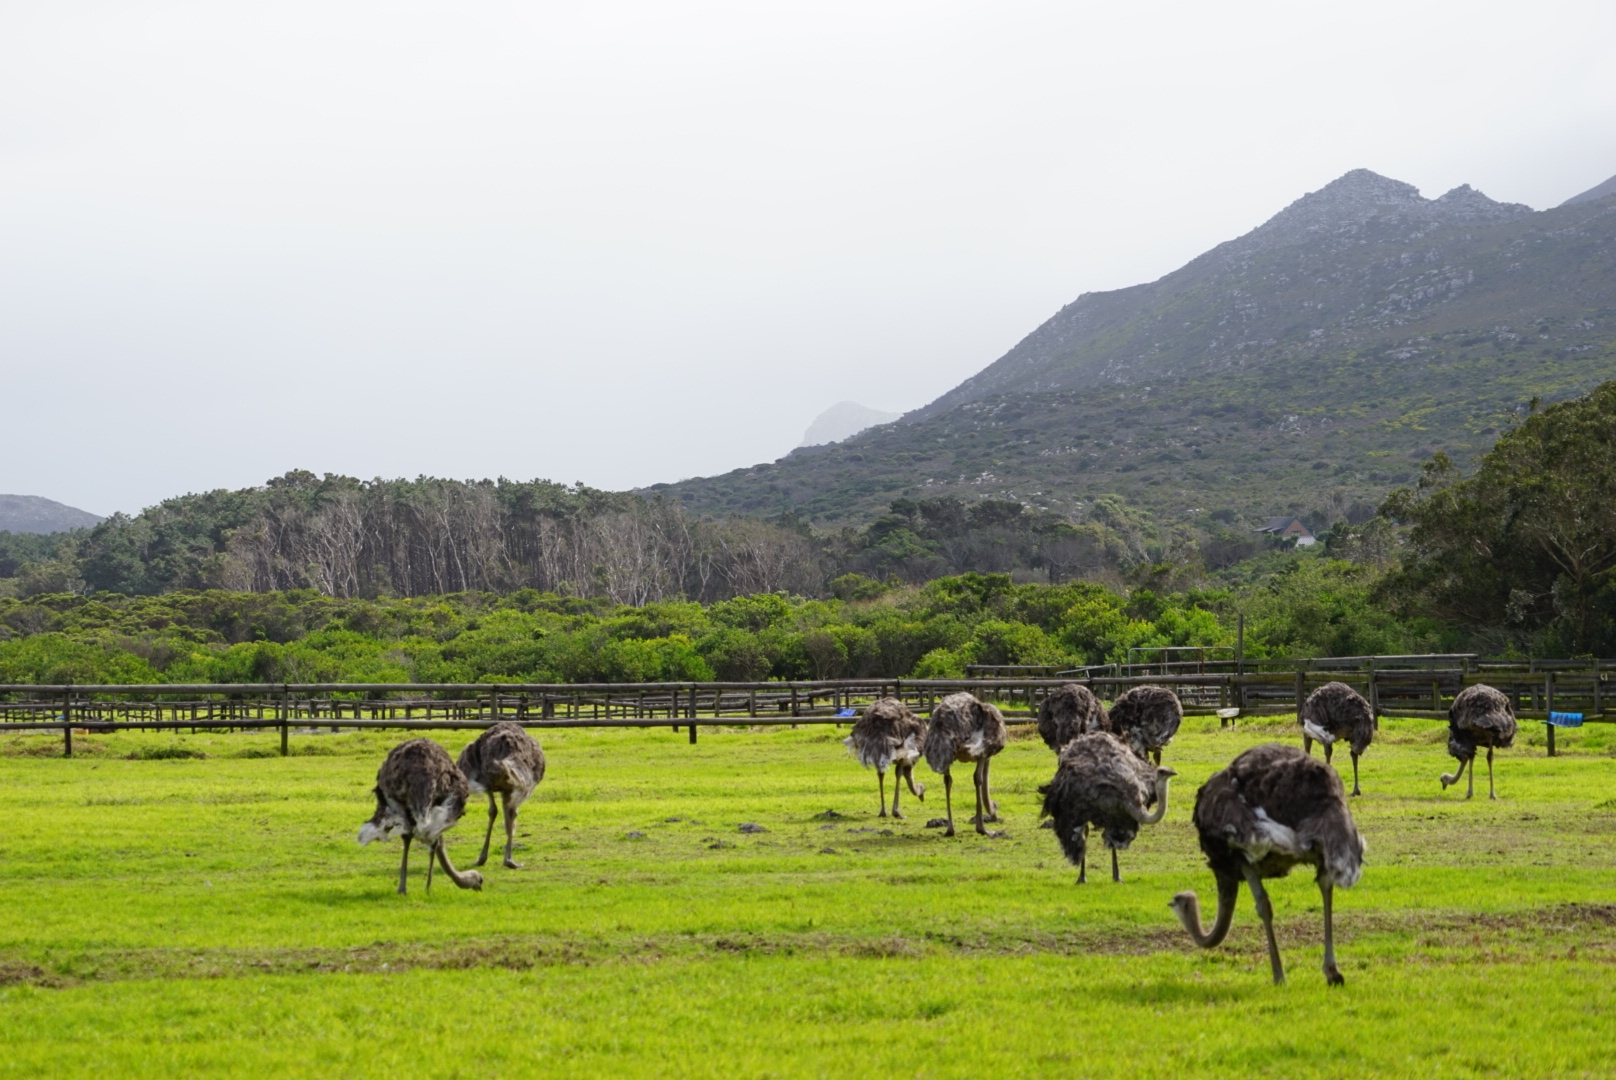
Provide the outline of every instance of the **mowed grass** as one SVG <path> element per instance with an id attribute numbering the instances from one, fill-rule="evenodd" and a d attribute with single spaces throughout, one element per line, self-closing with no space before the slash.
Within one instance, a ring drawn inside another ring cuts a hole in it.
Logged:
<path id="1" fill-rule="evenodd" d="M 1498 757 L 1499 802 L 1440 790 L 1436 775 L 1451 768 L 1440 723 L 1388 720 L 1363 763 L 1364 794 L 1352 807 L 1370 846 L 1363 882 L 1337 897 L 1338 954 L 1349 985 L 1327 992 L 1320 974 L 1319 893 L 1304 872 L 1271 887 L 1291 984 L 1269 986 L 1260 928 L 1247 896 L 1223 948 L 1196 950 L 1165 904 L 1181 888 L 1213 893 L 1188 819 L 1195 787 L 1247 745 L 1295 738 L 1292 724 L 1190 720 L 1165 757 L 1180 773 L 1166 822 L 1143 830 L 1114 885 L 1097 850 L 1090 884 L 1080 887 L 1036 813 L 1054 758 L 1025 728 L 994 764 L 1003 838 L 971 833 L 968 772 L 955 785 L 958 838 L 924 826 L 942 811 L 942 782 L 928 773 L 925 804 L 904 795 L 908 821 L 877 819 L 874 774 L 856 767 L 830 728 L 704 731 L 696 747 L 668 730 L 544 733 L 551 772 L 521 817 L 517 870 L 490 865 L 483 893 L 461 892 L 439 876 L 428 895 L 418 851 L 408 897 L 394 895 L 399 845 L 357 846 L 378 762 L 400 734 L 294 736 L 294 757 L 269 756 L 273 735 L 79 737 L 74 760 L 59 758 L 55 739 L 0 735 L 0 784 L 9 798 L 0 836 L 0 1075 L 216 1073 L 220 1074 L 813 1076 L 1362 1075 L 1608 1076 L 1616 1067 L 1616 732 L 1600 726 L 1561 735 L 1562 756 L 1547 759 L 1535 729 Z M 486 818 L 479 804 L 450 836 L 457 864 L 474 859 Z M 469 736 L 445 733 L 451 753 Z"/>

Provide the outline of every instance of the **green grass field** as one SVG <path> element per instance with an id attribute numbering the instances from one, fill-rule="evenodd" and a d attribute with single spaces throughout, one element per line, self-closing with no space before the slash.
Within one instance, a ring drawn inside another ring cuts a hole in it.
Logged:
<path id="1" fill-rule="evenodd" d="M 877 820 L 874 776 L 849 759 L 832 728 L 704 731 L 697 747 L 669 731 L 547 733 L 550 774 L 521 817 L 518 872 L 489 866 L 483 893 L 459 892 L 440 877 L 427 895 L 419 853 L 408 897 L 394 895 L 399 845 L 357 846 L 377 765 L 398 734 L 297 736 L 292 758 L 270 756 L 274 735 L 80 737 L 70 761 L 54 739 L 0 735 L 0 904 L 0 1076 L 70 1075 L 661 1076 L 1611 1076 L 1616 1058 L 1616 731 L 1591 727 L 1561 738 L 1562 756 L 1548 759 L 1534 729 L 1498 759 L 1499 803 L 1439 790 L 1446 730 L 1435 722 L 1387 721 L 1362 767 L 1365 794 L 1353 807 L 1370 847 L 1362 884 L 1337 896 L 1338 949 L 1347 987 L 1328 991 L 1320 974 L 1319 894 L 1305 872 L 1272 886 L 1290 985 L 1270 986 L 1259 924 L 1245 895 L 1227 944 L 1197 951 L 1166 906 L 1176 890 L 1213 891 L 1188 821 L 1195 788 L 1245 746 L 1294 736 L 1292 725 L 1189 720 L 1165 759 L 1181 772 L 1166 822 L 1143 830 L 1114 886 L 1102 870 L 1081 888 L 1038 818 L 1036 788 L 1053 772 L 1053 757 L 1024 727 L 994 767 L 1006 837 L 987 840 L 967 830 L 950 840 L 924 823 L 942 812 L 940 779 L 905 822 Z M 457 864 L 474 858 L 484 819 L 479 807 L 450 835 Z M 174 748 L 201 750 L 207 758 L 158 758 Z"/>

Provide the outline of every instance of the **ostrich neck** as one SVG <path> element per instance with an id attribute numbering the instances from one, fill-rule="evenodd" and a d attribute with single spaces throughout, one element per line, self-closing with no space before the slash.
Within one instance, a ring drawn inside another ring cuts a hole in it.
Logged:
<path id="1" fill-rule="evenodd" d="M 1147 815 L 1138 818 L 1141 825 L 1152 825 L 1158 823 L 1163 819 L 1167 811 L 1168 799 L 1168 783 L 1167 778 L 1159 779 L 1156 786 L 1157 799 L 1155 809 Z"/>
<path id="2" fill-rule="evenodd" d="M 1220 880 L 1218 884 L 1218 905 L 1213 926 L 1209 931 L 1202 928 L 1199 901 L 1194 893 L 1186 894 L 1184 903 L 1179 910 L 1181 920 L 1198 946 L 1210 948 L 1218 945 L 1224 940 L 1230 928 L 1239 886 L 1237 881 L 1226 883 Z"/>

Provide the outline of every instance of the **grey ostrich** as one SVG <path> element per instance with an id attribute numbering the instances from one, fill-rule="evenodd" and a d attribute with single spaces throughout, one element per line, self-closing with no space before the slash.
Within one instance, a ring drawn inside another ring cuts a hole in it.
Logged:
<path id="1" fill-rule="evenodd" d="M 1177 695 L 1167 688 L 1155 686 L 1138 686 L 1127 691 L 1116 699 L 1109 710 L 1110 730 L 1124 740 L 1142 758 L 1149 754 L 1156 764 L 1160 764 L 1162 749 L 1171 742 L 1182 721 L 1183 711 Z"/>
<path id="2" fill-rule="evenodd" d="M 985 821 L 997 821 L 997 808 L 991 797 L 989 786 L 990 758 L 1002 750 L 1008 739 L 1003 717 L 995 706 L 980 701 L 969 693 L 961 692 L 947 696 L 934 707 L 922 741 L 922 754 L 932 769 L 944 776 L 947 819 L 946 837 L 955 835 L 951 804 L 951 765 L 957 761 L 976 763 L 973 777 L 977 809 L 975 825 L 977 832 L 986 835 Z"/>
<path id="3" fill-rule="evenodd" d="M 519 869 L 520 865 L 513 860 L 514 830 L 518 809 L 545 775 L 546 759 L 538 742 L 520 724 L 504 721 L 490 726 L 462 750 L 458 762 L 459 769 L 466 777 L 471 795 L 487 793 L 488 799 L 488 824 L 481 853 L 472 866 L 481 867 L 487 860 L 493 827 L 499 812 L 495 797 L 497 792 L 503 805 L 506 838 L 503 863 L 506 868 Z"/>
<path id="4" fill-rule="evenodd" d="M 1365 844 L 1352 819 L 1342 782 L 1333 769 L 1293 746 L 1270 744 L 1248 749 L 1199 788 L 1193 815 L 1201 847 L 1216 878 L 1219 899 L 1215 921 L 1210 931 L 1202 929 L 1198 898 L 1193 891 L 1180 892 L 1170 903 L 1197 945 L 1210 948 L 1222 942 L 1228 932 L 1242 879 L 1248 885 L 1264 925 L 1274 983 L 1284 983 L 1284 973 L 1273 929 L 1273 911 L 1261 880 L 1286 876 L 1297 864 L 1313 865 L 1322 898 L 1324 933 L 1324 975 L 1331 986 L 1345 982 L 1336 964 L 1333 943 L 1333 888 L 1353 886 L 1360 878 Z"/>
<path id="5" fill-rule="evenodd" d="M 1369 702 L 1349 686 L 1337 680 L 1322 685 L 1308 696 L 1298 713 L 1298 721 L 1303 731 L 1303 751 L 1311 754 L 1311 743 L 1316 740 L 1323 744 L 1326 763 L 1331 761 L 1334 741 L 1344 738 L 1350 747 L 1354 777 L 1353 796 L 1361 795 L 1358 772 L 1359 758 L 1372 742 L 1374 731 L 1374 714 Z"/>
<path id="6" fill-rule="evenodd" d="M 427 886 L 430 891 L 434 853 L 446 874 L 461 888 L 482 889 L 483 877 L 475 870 L 456 872 L 444 850 L 443 833 L 457 823 L 463 812 L 468 793 L 467 780 L 441 745 L 421 737 L 399 744 L 388 754 L 379 771 L 374 792 L 377 804 L 375 814 L 360 830 L 358 839 L 361 844 L 402 836 L 403 846 L 398 893 L 407 892 L 408 853 L 413 838 L 429 843 Z"/>
<path id="7" fill-rule="evenodd" d="M 1061 750 L 1055 778 L 1038 790 L 1044 795 L 1043 814 L 1054 818 L 1056 835 L 1068 860 L 1079 868 L 1079 883 L 1086 883 L 1086 840 L 1090 823 L 1101 828 L 1104 844 L 1111 850 L 1113 882 L 1120 882 L 1117 851 L 1128 848 L 1141 826 L 1161 821 L 1167 809 L 1168 781 L 1177 774 L 1171 769 L 1148 764 L 1119 739 L 1107 732 L 1094 732 L 1078 736 Z"/>
<path id="8" fill-rule="evenodd" d="M 1084 685 L 1074 682 L 1070 682 L 1050 692 L 1039 706 L 1038 733 L 1049 748 L 1058 753 L 1072 740 L 1086 733 L 1110 730 L 1106 711 L 1097 697 Z"/>
<path id="9" fill-rule="evenodd" d="M 920 745 L 925 726 L 898 698 L 884 697 L 871 704 L 854 724 L 851 733 L 843 742 L 860 763 L 877 771 L 881 810 L 879 816 L 887 817 L 887 810 L 884 792 L 884 776 L 889 767 L 894 768 L 895 778 L 891 817 L 903 818 L 899 808 L 900 781 L 905 781 L 917 800 L 923 801 L 925 787 L 914 782 L 913 767 L 921 756 Z"/>
<path id="10" fill-rule="evenodd" d="M 1518 726 L 1509 697 L 1499 690 L 1481 683 L 1460 690 L 1449 710 L 1449 729 L 1448 752 L 1460 762 L 1457 772 L 1440 776 L 1443 789 L 1457 783 L 1468 767 L 1469 775 L 1466 799 L 1474 795 L 1474 760 L 1478 746 L 1486 746 L 1489 771 L 1489 798 L 1496 799 L 1493 772 L 1493 749 L 1511 747 Z"/>

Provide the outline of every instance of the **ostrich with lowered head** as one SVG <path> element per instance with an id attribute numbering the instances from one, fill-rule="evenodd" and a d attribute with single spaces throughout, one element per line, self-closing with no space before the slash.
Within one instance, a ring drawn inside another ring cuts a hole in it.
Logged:
<path id="1" fill-rule="evenodd" d="M 1125 741 L 1143 759 L 1149 754 L 1156 765 L 1160 764 L 1162 749 L 1170 743 L 1180 726 L 1183 716 L 1182 706 L 1176 694 L 1167 688 L 1156 686 L 1137 686 L 1116 698 L 1109 711 L 1110 730 Z"/>
<path id="2" fill-rule="evenodd" d="M 883 697 L 871 704 L 853 725 L 851 734 L 843 741 L 860 763 L 877 771 L 881 810 L 879 816 L 887 817 L 884 789 L 885 771 L 894 767 L 895 777 L 891 816 L 900 820 L 903 816 L 899 809 L 900 781 L 906 782 L 917 800 L 923 801 L 925 785 L 917 786 L 913 778 L 913 767 L 921 758 L 920 744 L 925 726 L 897 697 Z"/>
<path id="3" fill-rule="evenodd" d="M 1509 697 L 1498 690 L 1482 683 L 1461 689 L 1449 710 L 1449 729 L 1448 752 L 1460 762 L 1457 772 L 1440 776 L 1443 789 L 1457 783 L 1468 767 L 1469 776 L 1466 799 L 1474 795 L 1474 760 L 1478 746 L 1486 746 L 1489 771 L 1489 798 L 1496 799 L 1493 772 L 1493 749 L 1511 747 L 1518 726 Z"/>
<path id="4" fill-rule="evenodd" d="M 922 754 L 932 769 L 944 776 L 947 820 L 946 836 L 955 836 L 951 805 L 951 765 L 957 761 L 975 763 L 973 778 L 976 796 L 975 826 L 978 833 L 986 835 L 985 821 L 997 821 L 997 809 L 989 790 L 989 768 L 991 757 L 1003 749 L 1007 741 L 1007 730 L 1002 716 L 995 706 L 980 701 L 969 693 L 961 692 L 947 696 L 934 707 L 922 741 Z"/>
<path id="5" fill-rule="evenodd" d="M 481 867 L 487 860 L 493 827 L 499 812 L 495 798 L 497 792 L 503 805 L 506 838 L 503 863 L 506 868 L 519 869 L 520 865 L 513 860 L 515 822 L 518 809 L 545 775 L 546 760 L 540 745 L 521 725 L 506 720 L 488 727 L 461 752 L 457 765 L 468 781 L 470 795 L 487 793 L 489 802 L 487 830 L 481 852 L 473 867 Z"/>
<path id="6" fill-rule="evenodd" d="M 400 835 L 403 844 L 398 893 L 407 893 L 408 852 L 414 838 L 429 843 L 427 886 L 430 891 L 433 854 L 457 887 L 481 890 L 484 879 L 476 870 L 456 871 L 445 852 L 443 834 L 461 818 L 469 791 L 467 780 L 444 749 L 431 739 L 415 738 L 400 744 L 390 751 L 379 770 L 374 791 L 377 807 L 373 817 L 361 827 L 358 838 L 362 845 Z"/>
<path id="7" fill-rule="evenodd" d="M 1109 731 L 1109 723 L 1106 711 L 1097 697 L 1084 685 L 1074 682 L 1070 682 L 1050 692 L 1039 706 L 1038 733 L 1049 748 L 1058 754 L 1072 740 L 1085 733 Z"/>
<path id="8" fill-rule="evenodd" d="M 1274 983 L 1286 981 L 1274 933 L 1272 906 L 1261 881 L 1286 876 L 1295 865 L 1314 866 L 1322 900 L 1324 939 L 1323 971 L 1329 985 L 1345 982 L 1336 964 L 1333 943 L 1333 887 L 1352 887 L 1360 878 L 1365 844 L 1352 819 L 1341 779 L 1333 769 L 1293 746 L 1267 744 L 1242 752 L 1229 766 L 1212 776 L 1198 791 L 1193 816 L 1202 849 L 1215 876 L 1219 896 L 1215 923 L 1209 931 L 1202 928 L 1198 898 L 1193 891 L 1179 892 L 1170 903 L 1197 945 L 1210 948 L 1222 943 L 1229 929 L 1241 881 L 1249 887 L 1265 930 Z"/>
<path id="9" fill-rule="evenodd" d="M 1323 744 L 1326 763 L 1331 762 L 1334 741 L 1345 738 L 1350 748 L 1354 777 L 1353 796 L 1361 795 L 1358 773 L 1359 758 L 1372 742 L 1374 731 L 1374 714 L 1369 702 L 1349 686 L 1338 681 L 1332 681 L 1321 686 L 1308 696 L 1298 712 L 1298 721 L 1303 731 L 1303 752 L 1311 753 L 1311 743 L 1316 740 Z"/>
<path id="10" fill-rule="evenodd" d="M 1172 769 L 1152 765 L 1142 759 L 1118 738 L 1104 731 L 1080 735 L 1062 747 L 1055 777 L 1039 789 L 1044 798 L 1043 813 L 1054 819 L 1056 835 L 1070 863 L 1079 867 L 1079 884 L 1086 883 L 1086 840 L 1090 823 L 1102 829 L 1103 842 L 1111 850 L 1113 882 L 1120 882 L 1117 852 L 1128 847 L 1142 826 L 1162 821 L 1167 808 L 1168 781 L 1177 774 Z"/>

